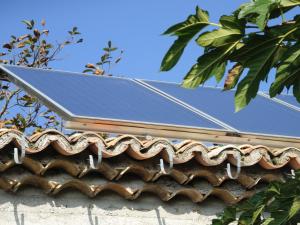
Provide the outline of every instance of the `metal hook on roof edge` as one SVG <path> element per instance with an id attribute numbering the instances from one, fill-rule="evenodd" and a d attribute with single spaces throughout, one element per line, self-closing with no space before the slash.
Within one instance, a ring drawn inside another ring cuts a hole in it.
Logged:
<path id="1" fill-rule="evenodd" d="M 174 162 L 173 161 L 173 153 L 172 153 L 168 151 L 167 151 L 169 159 L 169 169 L 171 170 L 173 167 Z M 167 174 L 167 173 L 164 166 L 164 162 L 162 158 L 160 160 L 160 170 L 163 174 Z"/>
<path id="2" fill-rule="evenodd" d="M 25 150 L 26 140 L 24 135 L 22 135 L 21 140 L 21 144 L 20 142 L 21 147 L 20 150 L 21 148 L 21 152 L 20 156 L 19 153 L 18 148 L 14 148 L 14 160 L 16 164 L 22 164 L 24 158 L 26 153 Z"/>
<path id="3" fill-rule="evenodd" d="M 239 177 L 241 170 L 241 158 L 240 154 L 237 154 L 235 158 L 237 159 L 237 170 L 235 176 L 232 175 L 231 171 L 231 167 L 230 163 L 227 163 L 227 173 L 229 178 L 232 179 L 237 179 Z"/>
<path id="4" fill-rule="evenodd" d="M 97 147 L 98 146 L 97 164 L 95 166 L 94 159 L 93 155 L 89 155 L 89 160 L 90 168 L 95 169 L 101 164 L 102 160 L 102 148 L 98 143 Z"/>

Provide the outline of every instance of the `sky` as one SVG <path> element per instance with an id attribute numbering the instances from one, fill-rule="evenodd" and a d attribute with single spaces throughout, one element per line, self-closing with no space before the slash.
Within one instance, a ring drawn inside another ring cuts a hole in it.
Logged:
<path id="1" fill-rule="evenodd" d="M 161 35 L 168 27 L 176 23 L 183 21 L 186 17 L 194 12 L 197 5 L 203 9 L 208 10 L 210 14 L 210 20 L 213 22 L 218 22 L 219 17 L 225 14 L 229 14 L 247 0 L 232 0 L 228 1 L 212 0 L 125 0 L 87 0 L 83 1 L 73 0 L 54 0 L 48 1 L 28 0 L 22 3 L 16 0 L 10 0 L 1 2 L 1 12 L 0 16 L 1 22 L 1 28 L 0 43 L 2 44 L 8 41 L 11 34 L 17 35 L 25 34 L 26 30 L 21 22 L 23 19 L 39 21 L 45 19 L 47 28 L 50 30 L 50 36 L 55 41 L 62 41 L 68 36 L 67 31 L 74 26 L 77 26 L 82 35 L 84 43 L 66 48 L 61 54 L 58 61 L 52 64 L 52 68 L 57 69 L 78 72 L 83 71 L 85 64 L 97 62 L 108 40 L 111 40 L 113 44 L 124 51 L 121 62 L 113 68 L 112 73 L 117 76 L 121 76 L 173 82 L 180 82 L 189 69 L 195 62 L 197 57 L 202 54 L 202 49 L 193 42 L 188 46 L 177 66 L 169 72 L 159 72 L 160 63 L 164 55 L 174 40 L 175 38 Z M 213 79 L 206 84 L 211 85 L 216 85 Z"/>

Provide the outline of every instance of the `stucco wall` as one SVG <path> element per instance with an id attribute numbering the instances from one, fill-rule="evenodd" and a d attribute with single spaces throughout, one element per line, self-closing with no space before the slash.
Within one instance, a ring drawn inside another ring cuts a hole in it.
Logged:
<path id="1" fill-rule="evenodd" d="M 200 204 L 196 204 L 185 198 L 179 198 L 166 204 L 153 195 L 145 195 L 134 201 L 125 200 L 114 193 L 109 193 L 100 196 L 94 199 L 89 198 L 77 192 L 67 192 L 55 197 L 50 197 L 44 194 L 40 190 L 34 189 L 27 189 L 16 194 L 9 194 L 0 190 L 0 225 L 49 225 L 96 225 L 109 224 L 117 225 L 121 224 L 140 225 L 203 225 L 210 224 L 211 219 L 224 208 L 223 203 L 219 200 L 211 198 Z"/>

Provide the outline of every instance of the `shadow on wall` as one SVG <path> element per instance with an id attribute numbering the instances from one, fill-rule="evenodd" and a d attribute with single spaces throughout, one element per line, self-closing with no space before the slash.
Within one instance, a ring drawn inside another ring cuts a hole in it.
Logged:
<path id="1" fill-rule="evenodd" d="M 123 199 L 114 193 L 108 192 L 102 194 L 102 195 L 92 199 L 76 192 L 65 192 L 54 197 L 45 195 L 41 190 L 31 188 L 27 188 L 15 194 L 12 194 L 0 191 L 0 214 L 5 216 L 0 218 L 0 225 L 7 225 L 14 224 L 18 225 L 37 224 L 45 218 L 50 224 L 52 220 L 56 220 L 54 224 L 82 224 L 99 225 L 101 224 L 150 224 L 165 225 L 170 224 L 175 225 L 180 224 L 198 224 L 203 220 L 207 221 L 223 210 L 224 206 L 223 202 L 212 197 L 201 203 L 197 204 L 184 197 L 177 197 L 173 200 L 166 202 L 162 201 L 154 195 L 144 193 L 140 198 L 133 201 Z M 84 223 L 75 218 L 80 218 Z M 117 219 L 123 221 L 116 222 Z M 132 223 L 131 219 L 137 223 Z M 69 223 L 64 223 L 67 219 Z M 204 225 L 208 223 L 200 223 Z M 185 221 L 192 221 L 188 223 Z"/>
<path id="2" fill-rule="evenodd" d="M 14 216 L 16 223 L 16 225 L 24 225 L 24 213 L 19 213 L 18 210 L 18 205 L 15 201 L 13 204 L 13 208 Z"/>

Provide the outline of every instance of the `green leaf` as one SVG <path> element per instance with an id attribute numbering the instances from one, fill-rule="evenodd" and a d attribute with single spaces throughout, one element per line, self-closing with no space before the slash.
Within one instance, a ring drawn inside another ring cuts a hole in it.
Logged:
<path id="1" fill-rule="evenodd" d="M 268 218 L 260 225 L 269 225 L 274 219 L 275 218 Z"/>
<path id="2" fill-rule="evenodd" d="M 244 31 L 243 21 L 239 20 L 234 16 L 222 16 L 220 20 L 220 24 L 223 26 L 220 29 L 211 31 L 212 32 L 206 32 L 200 35 L 196 40 L 198 44 L 204 47 L 209 46 L 217 47 L 230 43 L 234 42 L 240 39 L 243 37 Z"/>
<path id="3" fill-rule="evenodd" d="M 169 28 L 164 34 L 177 35 L 178 39 L 174 41 L 174 42 L 162 60 L 160 70 L 163 71 L 168 71 L 174 67 L 177 63 L 181 56 L 186 46 L 189 42 L 198 32 L 209 24 L 208 17 L 208 13 L 205 11 L 197 7 L 196 10 L 196 14 L 194 15 L 189 16 L 186 21 L 177 24 Z"/>
<path id="4" fill-rule="evenodd" d="M 167 29 L 163 34 L 166 35 L 178 35 L 176 36 L 189 35 L 192 31 L 192 33 L 196 32 L 197 33 L 201 29 L 209 24 L 209 16 L 207 11 L 203 10 L 198 7 L 196 7 L 196 13 L 195 15 L 191 15 L 184 21 L 180 23 L 174 25 Z"/>
<path id="5" fill-rule="evenodd" d="M 295 179 L 287 178 L 285 182 L 272 182 L 266 190 L 260 191 L 253 196 L 248 200 L 235 206 L 228 208 L 235 214 L 228 214 L 228 209 L 225 209 L 223 213 L 219 215 L 217 219 L 213 220 L 213 225 L 227 225 L 231 222 L 235 221 L 235 217 L 238 216 L 238 225 L 288 225 L 295 224 L 299 223 L 300 219 L 300 189 L 298 188 L 300 184 L 300 172 L 299 170 L 295 172 Z M 260 215 L 268 216 L 266 219 L 261 219 Z"/>
<path id="6" fill-rule="evenodd" d="M 300 196 L 296 196 L 293 200 L 293 203 L 288 213 L 288 218 L 287 218 L 288 220 L 294 217 L 300 210 Z"/>
<path id="7" fill-rule="evenodd" d="M 221 48 L 213 50 L 204 54 L 200 57 L 199 58 L 197 64 L 194 65 L 184 78 L 182 86 L 188 88 L 193 88 L 197 87 L 201 84 L 208 80 L 211 76 L 215 75 L 216 79 L 220 80 L 224 74 L 225 70 L 224 65 L 223 63 L 227 61 L 226 58 L 231 52 L 234 49 L 238 42 L 235 42 L 237 43 L 230 44 Z M 223 74 L 221 74 L 221 71 L 223 71 Z"/>
<path id="8" fill-rule="evenodd" d="M 300 5 L 300 1 L 298 0 L 281 0 L 280 2 L 280 6 L 284 8 L 287 7 L 291 7 L 295 6 Z"/>
<path id="9" fill-rule="evenodd" d="M 279 195 L 281 194 L 280 189 L 280 185 L 279 187 L 278 183 L 271 183 L 267 190 L 267 192 L 271 194 L 272 196 Z"/>
<path id="10" fill-rule="evenodd" d="M 30 23 L 32 28 L 33 28 L 35 23 L 34 20 L 31 20 Z"/>
<path id="11" fill-rule="evenodd" d="M 217 84 L 218 83 L 222 80 L 222 79 L 224 75 L 227 63 L 227 61 L 226 61 L 222 63 L 221 63 L 212 70 L 211 74 L 215 76 Z"/>
<path id="12" fill-rule="evenodd" d="M 249 16 L 255 16 L 255 22 L 260 29 L 264 30 L 265 27 L 270 16 L 271 11 L 277 7 L 278 7 L 278 0 L 255 0 L 257 1 L 252 1 L 241 6 L 241 9 L 238 15 L 238 18 L 246 18 Z"/>
<path id="13" fill-rule="evenodd" d="M 174 67 L 177 63 L 181 56 L 186 46 L 193 37 L 194 36 L 186 35 L 185 36 L 181 36 L 176 40 L 174 42 L 165 55 L 162 61 L 160 69 L 162 71 L 168 71 Z"/>
<path id="14" fill-rule="evenodd" d="M 217 219 L 213 219 L 212 224 L 213 225 L 225 225 L 229 224 L 234 221 L 236 220 L 236 214 L 237 212 L 235 207 L 229 207 L 225 208 L 225 209 L 223 213 L 222 212 L 221 218 Z"/>
<path id="15" fill-rule="evenodd" d="M 265 208 L 265 205 L 262 205 L 256 209 L 255 210 L 252 215 L 251 222 L 252 224 L 256 224 L 254 223 L 257 222 L 257 220 L 263 212 Z"/>
<path id="16" fill-rule="evenodd" d="M 266 35 L 276 37 L 285 35 L 287 33 L 292 32 L 286 39 L 286 40 L 293 41 L 298 41 L 300 37 L 300 20 L 298 20 L 298 21 L 290 23 L 286 23 L 271 27 L 265 31 Z"/>
<path id="17" fill-rule="evenodd" d="M 277 58 L 277 54 L 279 54 L 280 43 L 281 43 L 283 39 L 273 39 L 271 40 L 266 40 L 253 46 L 247 47 L 246 50 L 247 54 L 246 59 L 243 63 L 243 66 L 249 68 L 249 71 L 245 78 L 238 84 L 237 90 L 235 96 L 235 111 L 238 112 L 248 104 L 251 100 L 251 99 L 255 97 L 258 91 L 260 82 L 264 80 L 273 66 L 274 66 L 274 62 Z"/>
<path id="18" fill-rule="evenodd" d="M 281 202 L 281 210 L 278 210 L 271 213 L 271 217 L 272 217 L 275 219 L 268 224 L 271 225 L 284 225 L 296 215 L 300 210 L 300 197 L 298 196 L 295 197 L 291 199 L 283 199 L 285 200 Z"/>
<path id="19" fill-rule="evenodd" d="M 91 69 L 86 69 L 81 73 L 85 73 L 92 72 L 94 71 Z"/>
<path id="20" fill-rule="evenodd" d="M 34 25 L 34 21 L 32 19 L 31 21 L 27 20 L 22 20 L 21 22 L 25 24 L 26 26 L 27 24 L 27 29 L 31 30 L 32 29 Z"/>
<path id="21" fill-rule="evenodd" d="M 287 51 L 282 61 L 277 69 L 276 78 L 275 80 L 272 84 L 270 88 L 270 92 L 269 93 L 272 98 L 276 95 L 281 93 L 284 87 L 290 79 L 294 80 L 298 77 L 300 76 L 300 66 L 299 68 L 300 60 L 300 44 L 296 44 L 291 48 Z"/>

